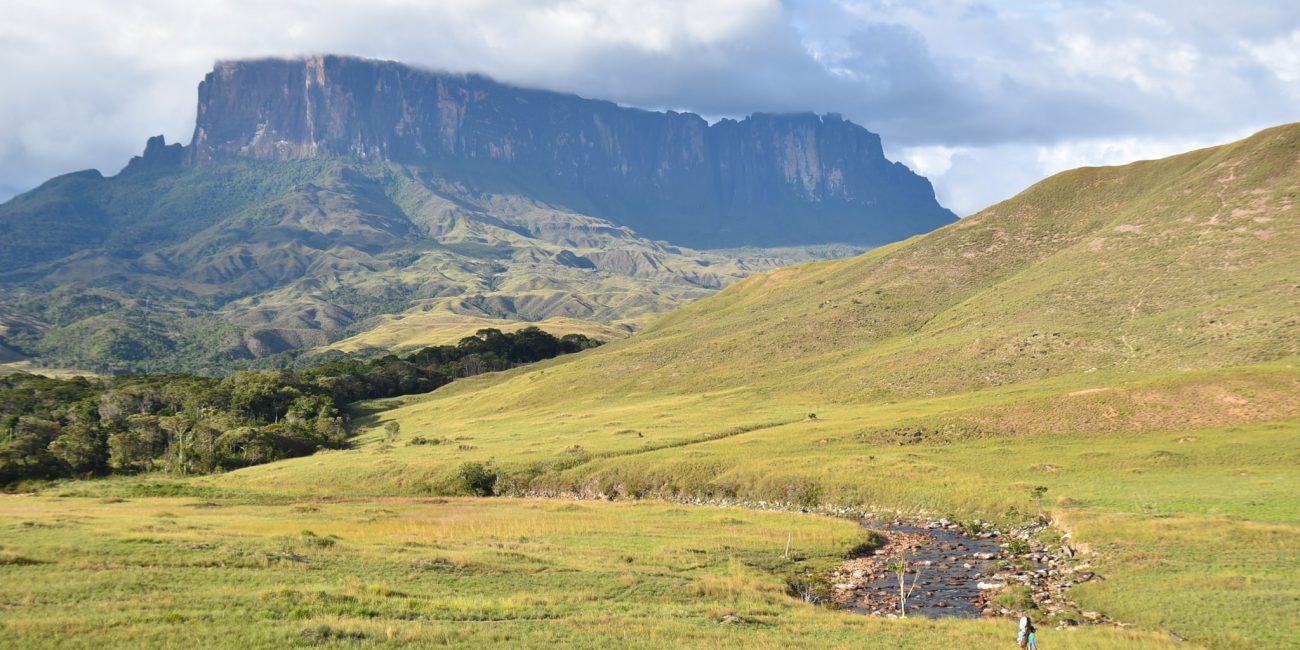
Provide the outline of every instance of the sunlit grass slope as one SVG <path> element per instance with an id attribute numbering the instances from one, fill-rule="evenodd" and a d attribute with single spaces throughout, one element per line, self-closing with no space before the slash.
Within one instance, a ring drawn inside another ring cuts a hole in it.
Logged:
<path id="1" fill-rule="evenodd" d="M 429 395 L 374 406 L 389 409 L 376 420 L 398 420 L 404 436 L 384 459 L 370 458 L 377 446 L 235 473 L 230 481 L 377 492 L 429 489 L 461 462 L 494 460 L 506 470 L 556 475 L 556 467 L 583 473 L 591 460 L 732 435 L 747 441 L 774 431 L 812 445 L 818 424 L 801 423 L 813 412 L 828 426 L 879 439 L 878 429 L 921 426 L 929 439 L 1001 437 L 1012 434 L 1173 430 L 1300 417 L 1294 361 L 1300 353 L 1300 207 L 1300 124 L 1270 129 L 1238 143 L 1125 167 L 1075 170 L 1050 178 L 1012 199 L 948 227 L 850 260 L 809 264 L 751 277 L 710 298 L 680 309 L 634 337 L 579 355 L 500 375 L 461 382 Z M 443 443 L 403 447 L 414 435 Z M 767 459 L 760 450 L 734 462 Z M 377 444 L 377 432 L 361 440 Z"/>
<path id="2" fill-rule="evenodd" d="M 1294 200 L 1300 185 L 1300 125 L 1273 128 L 1239 143 L 1125 167 L 1075 170 L 1050 178 L 1012 199 L 937 232 L 843 261 L 810 264 L 754 276 L 709 299 L 682 308 L 635 337 L 578 356 L 520 371 L 458 384 L 428 396 L 398 403 L 383 419 L 400 419 L 407 434 L 461 441 L 447 448 L 406 453 L 427 471 L 438 472 L 464 458 L 538 462 L 588 453 L 630 452 L 799 420 L 809 413 L 874 414 L 880 425 L 909 424 L 903 403 L 958 394 L 954 408 L 995 402 L 1015 416 L 994 416 L 979 432 L 1144 428 L 1253 421 L 1295 416 L 1294 367 L 1285 364 L 1271 371 L 1266 407 L 1240 396 L 1214 396 L 1218 379 L 1195 373 L 1295 358 L 1300 351 L 1300 211 Z M 384 473 L 410 481 L 421 472 L 404 470 L 400 455 Z M 1019 386 L 1034 386 L 1035 404 L 1015 409 Z M 1076 402 L 1111 402 L 1073 416 Z M 1133 385 L 1160 397 L 1126 399 Z M 389 489 L 358 480 L 356 490 Z"/>
<path id="3" fill-rule="evenodd" d="M 811 264 L 755 276 L 711 299 L 677 310 L 639 337 L 576 360 L 572 371 L 526 384 L 516 381 L 499 389 L 516 406 L 529 407 L 566 402 L 575 392 L 623 396 L 647 393 L 658 396 L 734 389 L 815 395 L 822 401 L 854 403 L 978 389 L 1099 368 L 1119 370 L 1180 370 L 1232 366 L 1276 359 L 1300 352 L 1300 277 L 1294 252 L 1300 249 L 1300 211 L 1294 199 L 1300 187 L 1300 125 L 1269 130 L 1241 143 L 1118 168 L 1075 170 L 1049 179 L 1010 200 L 941 230 L 846 261 Z M 496 406 L 480 392 L 480 413 Z"/>
<path id="4" fill-rule="evenodd" d="M 865 536 L 852 522 L 798 515 L 672 506 L 647 502 L 624 504 L 452 499 L 268 500 L 263 503 L 208 497 L 69 498 L 0 496 L 0 578 L 0 646 L 91 648 L 184 647 L 188 648 L 383 647 L 657 648 L 670 647 L 995 647 L 1006 644 L 1015 626 L 1005 621 L 892 621 L 844 614 L 804 604 L 786 595 L 787 576 L 826 569 Z M 1173 647 L 1166 634 L 1098 627 L 1043 634 L 1055 649 Z M 791 559 L 781 557 L 789 540 Z"/>

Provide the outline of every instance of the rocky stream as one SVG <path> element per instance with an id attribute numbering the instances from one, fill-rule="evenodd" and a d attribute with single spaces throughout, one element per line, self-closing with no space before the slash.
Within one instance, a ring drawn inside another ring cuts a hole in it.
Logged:
<path id="1" fill-rule="evenodd" d="M 899 566 L 903 567 L 907 595 L 906 614 L 933 617 L 1016 617 L 1027 614 L 1035 619 L 1063 626 L 1112 622 L 1099 612 L 1083 611 L 1068 600 L 1067 591 L 1075 584 L 1101 579 L 1070 544 L 1068 534 L 1052 545 L 1040 541 L 1047 526 L 1044 522 L 1002 532 L 980 521 L 965 526 L 944 519 L 926 522 L 863 522 L 863 526 L 879 532 L 886 542 L 871 553 L 844 561 L 830 576 L 833 600 L 850 611 L 877 616 L 900 616 Z M 999 598 L 1007 589 L 1015 589 L 1016 598 Z"/>

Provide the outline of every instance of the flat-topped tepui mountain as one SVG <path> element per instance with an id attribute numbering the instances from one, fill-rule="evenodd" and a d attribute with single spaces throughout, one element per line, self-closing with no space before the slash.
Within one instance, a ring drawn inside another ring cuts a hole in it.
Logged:
<path id="1" fill-rule="evenodd" d="M 343 348 L 438 342 L 493 323 L 534 322 L 609 335 L 757 271 L 815 256 L 838 255 L 924 232 L 955 219 L 936 203 L 929 182 L 883 157 L 878 136 L 833 115 L 759 115 L 710 125 L 696 115 L 639 110 L 570 95 L 512 87 L 478 76 L 427 72 L 392 63 L 336 57 L 219 63 L 200 85 L 195 133 L 188 146 L 150 139 L 143 153 L 112 178 L 91 170 L 60 176 L 0 206 L 0 348 L 7 357 L 91 369 L 219 369 L 288 351 L 327 346 L 349 336 Z"/>
<path id="2" fill-rule="evenodd" d="M 532 196 L 625 225 L 649 237 L 692 247 L 771 246 L 833 242 L 876 245 L 926 232 L 952 221 L 955 215 L 938 205 L 928 181 L 884 157 L 879 136 L 835 115 L 753 115 L 742 120 L 723 119 L 712 126 L 696 114 L 637 110 L 566 94 L 516 88 L 480 76 L 431 73 L 394 63 L 336 57 L 219 63 L 200 85 L 198 115 L 190 156 L 199 164 L 238 155 L 271 161 L 341 156 L 436 166 L 446 173 L 477 182 L 505 177 L 526 184 Z"/>

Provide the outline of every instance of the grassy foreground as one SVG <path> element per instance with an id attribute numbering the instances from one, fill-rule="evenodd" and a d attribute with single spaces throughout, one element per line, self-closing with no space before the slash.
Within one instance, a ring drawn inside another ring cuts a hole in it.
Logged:
<path id="1" fill-rule="evenodd" d="M 376 431 L 361 437 L 361 447 L 252 468 L 201 481 L 214 488 L 321 496 L 343 492 L 361 496 L 442 491 L 460 462 L 491 460 L 507 484 L 523 475 L 534 492 L 641 497 L 679 497 L 860 506 L 867 509 L 1016 521 L 1035 512 L 1032 487 L 1047 487 L 1042 507 L 1087 550 L 1094 568 L 1108 579 L 1075 589 L 1075 602 L 1146 630 L 1174 633 L 1210 647 L 1293 647 L 1300 642 L 1300 627 L 1291 615 L 1300 599 L 1300 459 L 1296 367 L 1290 361 L 1250 368 L 1140 376 L 1093 373 L 985 391 L 880 404 L 830 404 L 796 393 L 783 400 L 760 400 L 746 390 L 686 397 L 639 395 L 587 401 L 571 415 L 558 406 L 550 417 L 522 417 L 508 408 L 488 415 L 472 383 L 530 382 L 538 371 L 562 380 L 572 361 L 501 377 L 474 379 L 381 413 L 374 422 L 401 420 L 402 437 L 390 444 Z M 735 422 L 731 429 L 709 429 L 698 422 Z M 439 445 L 407 444 L 416 437 L 440 438 Z"/>
<path id="2" fill-rule="evenodd" d="M 316 645 L 422 647 L 433 645 L 540 647 L 560 645 L 571 647 L 990 647 L 1006 644 L 1015 627 L 1006 621 L 888 621 L 835 612 L 799 602 L 786 594 L 786 576 L 825 568 L 865 537 L 854 523 L 822 517 L 661 504 L 467 499 L 262 500 L 182 497 L 105 498 L 0 496 L 0 585 L 0 647 L 228 647 L 275 648 Z M 1043 633 L 1053 648 L 1164 647 L 1168 636 L 1109 627 Z M 140 486 L 118 483 L 101 487 L 140 492 Z M 787 539 L 793 540 L 792 560 L 781 559 Z"/>

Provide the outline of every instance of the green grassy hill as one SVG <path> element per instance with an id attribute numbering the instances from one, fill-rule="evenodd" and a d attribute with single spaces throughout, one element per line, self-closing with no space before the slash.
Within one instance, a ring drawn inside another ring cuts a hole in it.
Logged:
<path id="1" fill-rule="evenodd" d="M 1300 126 L 1271 130 L 1238 144 L 1120 168 L 1076 170 L 1054 177 L 1005 202 L 930 235 L 887 247 L 850 261 L 807 265 L 751 278 L 717 298 L 676 311 L 639 337 L 576 361 L 571 377 L 604 393 L 692 394 L 708 390 L 766 388 L 788 394 L 808 392 L 830 403 L 871 401 L 973 390 L 1086 371 L 1178 371 L 1262 362 L 1300 353 L 1300 279 L 1294 254 L 1300 237 L 1295 194 L 1300 184 Z M 514 399 L 549 401 L 566 387 L 556 379 L 509 389 Z"/>
<path id="2" fill-rule="evenodd" d="M 528 429 L 527 445 L 540 443 L 537 432 L 556 433 L 546 455 L 576 444 L 593 452 L 628 452 L 732 431 L 863 409 L 901 413 L 890 404 L 952 395 L 962 411 L 989 403 L 1006 415 L 968 415 L 971 436 L 1038 430 L 1117 429 L 1230 423 L 1296 415 L 1289 366 L 1228 373 L 1221 382 L 1215 371 L 1294 359 L 1300 352 L 1300 276 L 1293 251 L 1300 249 L 1300 210 L 1293 201 L 1300 186 L 1300 125 L 1266 131 L 1239 143 L 1118 168 L 1084 169 L 1061 174 L 955 225 L 845 261 L 806 264 L 752 277 L 711 298 L 679 309 L 632 338 L 562 361 L 459 385 L 421 398 L 409 398 L 386 416 L 409 422 L 411 433 L 481 436 Z M 1243 380 L 1268 397 L 1245 404 L 1195 387 Z M 1073 402 L 1107 402 L 1103 408 L 1070 408 L 1059 401 L 1074 392 Z M 495 458 L 519 456 L 521 448 L 503 438 Z M 1028 390 L 1043 408 L 1024 404 Z M 1090 417 L 1110 408 L 1116 417 Z M 1162 397 L 1132 398 L 1133 391 Z"/>
<path id="3" fill-rule="evenodd" d="M 1096 553 L 1095 563 L 1111 579 L 1075 590 L 1081 604 L 1148 628 L 1171 630 L 1211 647 L 1284 646 L 1300 640 L 1300 629 L 1284 613 L 1297 594 L 1295 539 L 1300 538 L 1300 313 L 1300 279 L 1295 252 L 1300 249 L 1300 125 L 1289 124 L 1229 145 L 1117 168 L 1083 169 L 1060 174 L 955 225 L 848 260 L 813 263 L 759 275 L 672 313 L 633 337 L 571 357 L 459 383 L 429 395 L 381 402 L 358 448 L 257 467 L 212 479 L 217 485 L 257 491 L 355 495 L 439 493 L 454 489 L 453 475 L 464 462 L 487 462 L 498 474 L 498 490 L 519 493 L 743 501 L 1015 519 L 1033 510 L 1032 487 L 1045 487 L 1051 516 Z M 385 420 L 401 421 L 402 440 L 384 444 L 377 430 Z"/>

